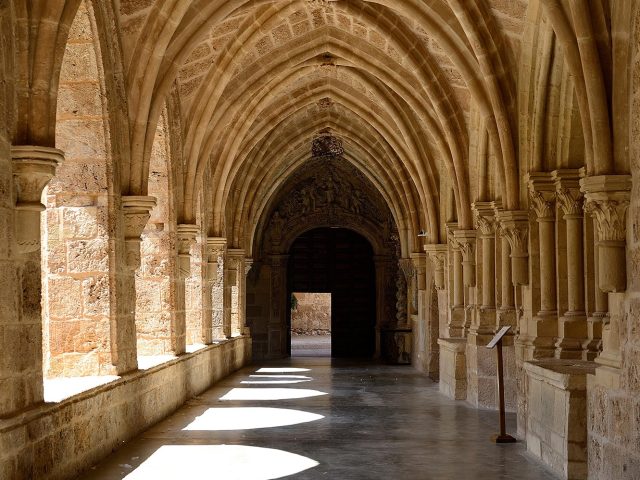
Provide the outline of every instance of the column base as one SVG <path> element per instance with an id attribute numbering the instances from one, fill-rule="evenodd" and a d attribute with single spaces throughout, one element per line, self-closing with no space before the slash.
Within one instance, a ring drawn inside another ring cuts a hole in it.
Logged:
<path id="1" fill-rule="evenodd" d="M 585 315 L 565 315 L 559 319 L 558 327 L 558 340 L 555 344 L 556 348 L 555 357 L 561 359 L 572 359 L 581 360 L 583 357 L 583 343 L 588 336 L 587 319 Z"/>
<path id="2" fill-rule="evenodd" d="M 449 323 L 447 327 L 450 338 L 462 338 L 464 335 L 464 328 L 466 317 L 465 309 L 463 306 L 461 306 L 450 308 Z"/>

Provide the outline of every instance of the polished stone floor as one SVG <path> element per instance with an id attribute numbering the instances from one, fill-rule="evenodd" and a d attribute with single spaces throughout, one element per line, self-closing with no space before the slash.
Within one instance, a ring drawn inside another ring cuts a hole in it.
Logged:
<path id="1" fill-rule="evenodd" d="M 495 431 L 497 416 L 494 412 L 478 411 L 462 402 L 452 402 L 439 394 L 437 385 L 408 367 L 373 365 L 339 361 L 328 358 L 298 358 L 243 369 L 188 403 L 177 412 L 116 452 L 89 472 L 85 479 L 213 479 L 262 480 L 279 478 L 298 479 L 362 480 L 495 479 L 541 480 L 556 478 L 528 456 L 522 444 L 496 445 L 488 440 Z"/>
<path id="2" fill-rule="evenodd" d="M 331 357 L 331 335 L 318 335 L 314 336 L 308 335 L 291 335 L 291 357 Z"/>

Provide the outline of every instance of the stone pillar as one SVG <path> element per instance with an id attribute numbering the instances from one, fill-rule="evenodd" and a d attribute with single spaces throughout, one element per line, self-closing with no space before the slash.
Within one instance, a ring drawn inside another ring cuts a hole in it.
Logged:
<path id="1" fill-rule="evenodd" d="M 9 300 L 13 302 L 13 307 L 8 305 L 0 319 L 0 361 L 0 418 L 43 401 L 42 326 L 41 299 L 41 261 L 40 212 L 45 209 L 40 200 L 44 188 L 54 175 L 57 167 L 63 160 L 63 153 L 57 149 L 34 146 L 12 146 L 12 165 L 15 206 L 14 226 L 17 251 L 17 272 L 6 268 L 3 276 L 4 288 L 10 292 Z M 9 185 L 5 185 L 7 197 L 11 191 Z M 6 238 L 14 236 L 7 233 Z"/>
<path id="2" fill-rule="evenodd" d="M 583 207 L 583 199 L 579 183 L 579 173 L 574 170 L 559 170 L 552 173 L 556 186 L 557 200 L 563 212 L 566 224 L 567 258 L 567 293 L 568 309 L 559 320 L 558 339 L 556 346 L 556 357 L 561 358 L 582 359 L 582 346 L 588 336 L 585 303 L 583 223 L 584 218 Z"/>
<path id="3" fill-rule="evenodd" d="M 413 318 L 412 331 L 413 335 L 412 362 L 415 365 L 422 365 L 424 358 L 429 358 L 430 348 L 428 341 L 428 328 L 429 328 L 427 311 L 428 307 L 428 300 L 426 290 L 426 255 L 423 253 L 413 253 L 410 255 L 413 265 L 417 305 L 417 315 Z"/>
<path id="4" fill-rule="evenodd" d="M 242 335 L 245 325 L 244 296 L 245 298 L 245 265 L 244 267 L 245 251 L 242 249 L 229 249 L 227 253 L 230 275 L 229 279 L 231 291 L 232 336 Z"/>
<path id="5" fill-rule="evenodd" d="M 415 271 L 413 261 L 409 258 L 404 258 L 399 260 L 399 265 L 402 277 L 401 281 L 398 284 L 399 291 L 398 300 L 398 328 L 408 328 L 411 322 L 411 317 L 417 313 L 417 292 L 415 284 Z"/>
<path id="6" fill-rule="evenodd" d="M 247 321 L 247 280 L 253 266 L 254 260 L 250 257 L 245 257 L 244 262 L 244 274 L 242 277 L 242 283 L 241 290 L 242 294 L 241 301 L 242 303 L 243 321 L 241 332 L 242 335 L 250 336 L 251 334 L 250 328 Z"/>
<path id="7" fill-rule="evenodd" d="M 374 256 L 374 261 L 376 276 L 376 316 L 375 339 L 375 358 L 380 358 L 382 351 L 382 330 L 392 322 L 387 304 L 387 298 L 389 298 L 389 292 L 393 286 L 388 284 L 392 278 L 391 272 L 392 262 L 390 256 Z"/>
<path id="8" fill-rule="evenodd" d="M 208 279 L 211 283 L 211 289 L 210 293 L 212 318 L 211 319 L 211 335 L 212 341 L 225 339 L 224 320 L 225 303 L 224 288 L 224 269 L 226 246 L 226 238 L 222 237 L 207 237 L 207 251 L 208 255 L 207 264 L 207 275 Z"/>
<path id="9" fill-rule="evenodd" d="M 609 301 L 610 319 L 609 324 L 603 327 L 602 337 L 603 341 L 603 352 L 595 359 L 600 365 L 596 372 L 596 378 L 599 382 L 608 384 L 614 389 L 619 382 L 619 370 L 621 366 L 620 337 L 620 323 L 624 310 L 624 291 L 626 287 L 626 258 L 625 254 L 626 238 L 626 215 L 630 200 L 631 180 L 630 175 L 607 175 L 603 176 L 586 177 L 581 180 L 581 186 L 586 198 L 586 209 L 594 217 L 599 240 L 598 245 L 598 285 L 601 290 L 609 293 Z"/>
<path id="10" fill-rule="evenodd" d="M 449 316 L 448 293 L 446 289 L 446 272 L 447 268 L 448 248 L 448 244 L 430 244 L 423 247 L 433 265 L 434 271 L 434 283 L 437 293 L 437 304 L 438 318 L 431 321 L 438 321 L 437 331 L 436 338 L 444 338 L 448 337 L 448 320 Z M 438 349 L 437 345 L 435 348 Z"/>
<path id="11" fill-rule="evenodd" d="M 475 214 L 475 219 L 478 230 L 480 233 L 481 267 L 480 271 L 481 283 L 481 292 L 480 306 L 477 310 L 477 314 L 475 323 L 471 328 L 476 335 L 490 335 L 494 333 L 496 324 L 496 304 L 495 300 L 496 296 L 495 259 L 495 212 L 490 202 L 476 202 L 473 206 Z M 482 337 L 481 341 L 486 340 Z"/>
<path id="12" fill-rule="evenodd" d="M 179 224 L 177 227 L 177 237 L 176 241 L 177 259 L 176 298 L 176 309 L 175 322 L 171 330 L 171 345 L 172 351 L 176 356 L 185 353 L 186 349 L 186 303 L 185 280 L 191 276 L 191 248 L 194 243 L 199 230 L 198 226 L 194 224 Z"/>
<path id="13" fill-rule="evenodd" d="M 536 215 L 536 220 L 538 225 L 539 255 L 540 310 L 530 321 L 528 328 L 529 340 L 529 359 L 554 356 L 555 340 L 558 333 L 558 314 L 557 309 L 555 228 L 555 204 L 556 186 L 550 174 L 546 173 L 530 173 L 528 183 L 531 206 Z"/>
<path id="14" fill-rule="evenodd" d="M 287 255 L 275 254 L 270 256 L 271 276 L 271 314 L 268 327 L 268 354 L 269 358 L 281 358 L 287 354 L 288 348 L 287 342 L 289 334 L 286 318 L 286 309 L 289 308 L 289 300 L 287 296 L 286 276 L 289 256 Z"/>
<path id="15" fill-rule="evenodd" d="M 116 293 L 118 300 L 116 319 L 111 325 L 112 333 L 112 360 L 118 375 L 137 369 L 137 355 L 135 317 L 136 294 L 135 281 L 135 274 L 140 265 L 140 251 L 141 235 L 150 217 L 150 213 L 156 204 L 156 198 L 148 196 L 123 196 L 121 201 L 124 229 L 124 268 L 117 272 Z"/>
<path id="16" fill-rule="evenodd" d="M 455 237 L 453 231 L 449 231 L 449 282 L 450 294 L 449 313 L 448 338 L 463 337 L 464 333 L 465 317 L 464 298 L 463 265 L 462 263 L 463 259 L 459 243 Z"/>

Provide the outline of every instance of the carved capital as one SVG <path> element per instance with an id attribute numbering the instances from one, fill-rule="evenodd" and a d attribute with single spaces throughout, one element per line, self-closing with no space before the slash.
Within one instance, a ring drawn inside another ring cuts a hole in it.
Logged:
<path id="1" fill-rule="evenodd" d="M 245 276 L 248 276 L 253 266 L 254 261 L 253 260 L 252 258 L 248 257 L 245 258 L 244 268 L 244 272 Z"/>
<path id="2" fill-rule="evenodd" d="M 156 197 L 146 196 L 123 196 L 121 202 L 123 217 L 123 221 L 126 256 L 126 265 L 131 271 L 135 271 L 140 265 L 140 247 L 141 235 L 150 217 L 150 212 L 156 204 Z"/>
<path id="3" fill-rule="evenodd" d="M 454 230 L 454 242 L 456 242 L 456 248 L 458 248 L 462 254 L 463 262 L 471 262 L 475 263 L 475 245 L 477 237 L 477 232 L 474 230 Z"/>
<path id="4" fill-rule="evenodd" d="M 124 217 L 124 232 L 125 240 L 135 240 L 140 241 L 140 237 L 150 217 L 150 212 L 156 205 L 156 198 L 149 196 L 122 196 L 122 210 Z"/>
<path id="5" fill-rule="evenodd" d="M 226 249 L 226 238 L 222 237 L 208 237 L 206 244 L 207 265 L 206 272 L 207 281 L 215 282 L 218 278 L 218 271 L 219 263 L 223 263 Z"/>
<path id="6" fill-rule="evenodd" d="M 180 278 L 186 278 L 190 276 L 191 270 L 191 263 L 190 250 L 192 245 L 195 241 L 199 230 L 198 226 L 194 224 L 179 224 L 177 227 L 177 238 L 176 245 L 178 257 L 178 266 Z"/>
<path id="7" fill-rule="evenodd" d="M 609 241 L 626 242 L 626 214 L 630 201 L 631 179 L 630 175 L 608 175 L 606 176 L 585 177 L 581 182 L 581 187 L 585 194 L 585 211 L 594 217 L 600 241 Z"/>
<path id="8" fill-rule="evenodd" d="M 496 230 L 494 202 L 474 202 L 472 205 L 476 227 L 480 232 L 483 237 L 491 237 L 495 236 Z"/>
<path id="9" fill-rule="evenodd" d="M 530 172 L 526 177 L 529 194 L 530 202 L 532 208 L 536 214 L 538 221 L 553 220 L 555 215 L 556 183 L 551 173 L 541 172 Z"/>
<path id="10" fill-rule="evenodd" d="M 527 211 L 505 211 L 500 214 L 499 219 L 504 237 L 507 239 L 511 250 L 512 282 L 515 285 L 524 285 L 528 284 L 528 237 L 529 219 Z"/>
<path id="11" fill-rule="evenodd" d="M 512 257 L 528 257 L 528 230 L 529 226 L 528 213 L 525 211 L 504 211 L 499 218 L 503 234 L 508 239 Z"/>
<path id="12" fill-rule="evenodd" d="M 53 148 L 34 146 L 15 146 L 11 148 L 12 162 L 12 169 L 15 193 L 15 208 L 17 212 L 15 226 L 17 247 L 20 253 L 28 253 L 40 250 L 40 212 L 46 208 L 41 202 L 41 196 L 45 187 L 53 177 L 58 166 L 64 159 L 63 152 Z"/>
<path id="13" fill-rule="evenodd" d="M 434 280 L 436 289 L 441 290 L 445 288 L 444 273 L 446 265 L 448 248 L 446 244 L 430 244 L 424 246 L 425 251 L 432 262 L 434 267 Z"/>
<path id="14" fill-rule="evenodd" d="M 559 205 L 562 209 L 565 216 L 583 216 L 583 195 L 580 189 L 580 170 L 557 170 L 551 173 L 556 187 L 556 197 Z"/>

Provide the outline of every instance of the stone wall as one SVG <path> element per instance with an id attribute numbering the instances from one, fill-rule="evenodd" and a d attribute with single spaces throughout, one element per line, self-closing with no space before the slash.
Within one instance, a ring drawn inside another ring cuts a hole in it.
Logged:
<path id="1" fill-rule="evenodd" d="M 292 335 L 331 335 L 331 294 L 321 293 L 293 293 L 297 301 L 295 308 L 292 304 L 291 319 L 291 323 Z"/>
<path id="2" fill-rule="evenodd" d="M 59 97 L 56 128 L 56 145 L 65 152 L 65 159 L 59 167 L 46 192 L 47 212 L 43 214 L 42 233 L 43 284 L 45 376 L 74 376 L 110 374 L 113 367 L 109 364 L 110 346 L 111 285 L 110 280 L 110 235 L 113 231 L 113 200 L 110 193 L 113 183 L 110 177 L 111 164 L 107 151 L 106 127 L 103 112 L 104 95 L 100 82 L 100 50 L 95 37 L 89 12 L 84 4 L 80 8 L 71 28 L 60 75 Z"/>
<path id="3" fill-rule="evenodd" d="M 251 357 L 251 340 L 247 337 L 238 337 L 220 344 L 208 346 L 194 353 L 186 354 L 166 363 L 145 371 L 136 371 L 108 384 L 93 389 L 58 403 L 42 405 L 0 423 L 0 478 L 15 480 L 47 479 L 51 480 L 73 478 L 149 427 L 174 411 L 190 398 L 206 390 L 216 382 L 247 364 Z"/>

